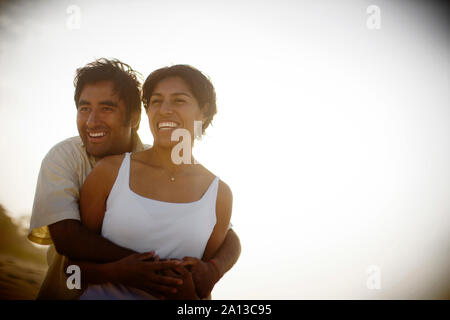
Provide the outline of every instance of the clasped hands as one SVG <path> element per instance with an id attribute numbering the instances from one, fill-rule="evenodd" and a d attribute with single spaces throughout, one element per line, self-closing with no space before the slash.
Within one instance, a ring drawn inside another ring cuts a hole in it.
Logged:
<path id="1" fill-rule="evenodd" d="M 180 260 L 176 259 L 170 259 L 166 260 L 160 259 L 153 251 L 148 253 L 136 253 L 122 259 L 114 263 L 114 268 L 119 282 L 145 291 L 159 299 L 169 299 L 186 300 L 203 299 L 209 296 L 215 284 L 220 278 L 217 270 L 212 264 L 193 257 L 186 257 Z"/>

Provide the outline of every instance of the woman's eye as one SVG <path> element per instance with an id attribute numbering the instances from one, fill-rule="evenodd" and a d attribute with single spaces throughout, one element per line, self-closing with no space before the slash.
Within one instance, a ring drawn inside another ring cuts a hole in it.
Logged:
<path id="1" fill-rule="evenodd" d="M 159 100 L 154 100 L 150 102 L 151 105 L 155 105 L 161 103 L 161 101 Z"/>
<path id="2" fill-rule="evenodd" d="M 180 104 L 185 102 L 185 100 L 179 99 L 175 100 L 175 102 L 179 104 Z"/>

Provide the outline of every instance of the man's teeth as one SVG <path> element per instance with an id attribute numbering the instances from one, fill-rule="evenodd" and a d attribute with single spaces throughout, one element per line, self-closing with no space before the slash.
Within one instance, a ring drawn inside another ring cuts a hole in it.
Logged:
<path id="1" fill-rule="evenodd" d="M 178 127 L 178 124 L 174 122 L 162 122 L 158 123 L 158 129 L 167 128 L 174 128 Z"/>
<path id="2" fill-rule="evenodd" d="M 100 132 L 96 133 L 89 133 L 89 136 L 92 137 L 102 137 L 106 135 L 106 133 L 104 132 Z"/>

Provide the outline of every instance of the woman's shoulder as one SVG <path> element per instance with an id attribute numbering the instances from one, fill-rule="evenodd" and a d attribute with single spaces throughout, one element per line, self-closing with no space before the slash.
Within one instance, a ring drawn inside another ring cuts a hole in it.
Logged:
<path id="1" fill-rule="evenodd" d="M 199 169 L 200 174 L 210 181 L 212 181 L 217 178 L 219 180 L 218 185 L 218 198 L 219 196 L 222 198 L 226 199 L 230 199 L 232 198 L 232 194 L 231 189 L 226 182 L 225 182 L 219 177 L 202 165 L 201 164 L 197 164 Z"/>
<path id="2" fill-rule="evenodd" d="M 119 155 L 115 155 L 107 156 L 98 161 L 92 171 L 91 174 L 105 178 L 115 178 L 117 175 L 125 155 L 126 154 L 121 154 Z"/>
<path id="3" fill-rule="evenodd" d="M 224 180 L 219 179 L 218 194 L 218 201 L 220 201 L 224 204 L 228 205 L 232 203 L 233 196 L 232 193 L 231 189 L 228 185 L 228 184 L 223 181 Z"/>
<path id="4" fill-rule="evenodd" d="M 113 155 L 107 156 L 98 161 L 95 167 L 97 168 L 98 167 L 103 169 L 107 168 L 111 169 L 111 167 L 120 167 L 121 164 L 125 156 L 125 154 L 120 154 L 118 155 Z"/>

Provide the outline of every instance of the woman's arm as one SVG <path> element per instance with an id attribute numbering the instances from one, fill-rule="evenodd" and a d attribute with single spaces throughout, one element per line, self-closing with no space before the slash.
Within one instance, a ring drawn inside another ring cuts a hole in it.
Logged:
<path id="1" fill-rule="evenodd" d="M 227 184 L 222 181 L 219 181 L 219 185 L 216 203 L 216 224 L 211 235 L 209 239 L 202 258 L 203 261 L 208 261 L 213 258 L 215 254 L 222 244 L 227 234 L 228 228 L 230 222 L 232 211 L 232 201 L 233 199 L 231 190 Z"/>

